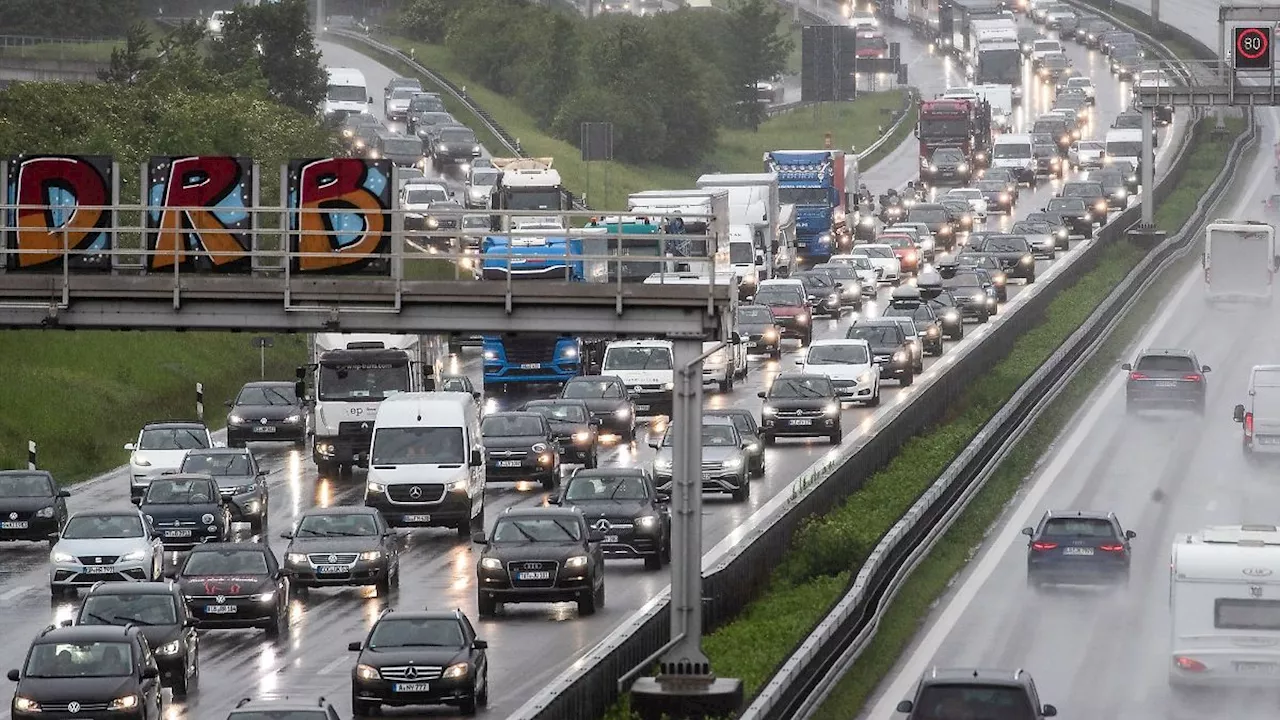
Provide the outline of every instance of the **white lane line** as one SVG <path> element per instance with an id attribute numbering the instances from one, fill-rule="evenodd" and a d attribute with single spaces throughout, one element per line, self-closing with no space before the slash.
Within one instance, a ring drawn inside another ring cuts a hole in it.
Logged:
<path id="1" fill-rule="evenodd" d="M 336 673 L 341 668 L 348 664 L 348 658 L 340 656 L 336 658 L 318 671 L 318 674 L 323 675 L 327 675 Z"/>
<path id="2" fill-rule="evenodd" d="M 30 585 L 20 585 L 0 594 L 0 603 L 6 602 L 15 598 L 35 588 Z"/>

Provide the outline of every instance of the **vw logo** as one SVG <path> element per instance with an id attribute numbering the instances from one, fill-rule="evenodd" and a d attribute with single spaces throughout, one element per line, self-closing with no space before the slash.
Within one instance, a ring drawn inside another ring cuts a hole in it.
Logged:
<path id="1" fill-rule="evenodd" d="M 612 526 L 610 522 L 606 519 L 602 518 L 595 522 L 592 527 L 597 531 L 602 532 L 608 531 Z"/>
<path id="2" fill-rule="evenodd" d="M 332 554 L 328 556 L 328 561 L 331 563 L 336 563 L 338 559 L 338 558 L 336 554 Z"/>
<path id="3" fill-rule="evenodd" d="M 1247 568 L 1241 571 L 1247 576 L 1254 577 L 1264 577 L 1272 575 L 1272 570 L 1265 568 L 1257 567 L 1259 568 Z"/>
<path id="4" fill-rule="evenodd" d="M 268 423 L 268 419 L 264 417 L 265 418 L 261 418 L 260 421 L 262 425 L 266 425 Z"/>
<path id="5" fill-rule="evenodd" d="M 422 489 L 418 486 L 412 486 L 409 491 L 409 497 L 416 499 L 421 498 L 422 494 Z"/>
<path id="6" fill-rule="evenodd" d="M 226 598 L 224 595 L 219 595 L 215 598 L 217 603 L 221 604 L 225 602 Z"/>
<path id="7" fill-rule="evenodd" d="M 18 516 L 16 512 L 11 512 L 9 515 L 9 519 L 12 520 L 16 520 Z"/>
<path id="8" fill-rule="evenodd" d="M 418 669 L 414 666 L 410 665 L 405 669 L 404 676 L 408 679 L 412 680 L 418 678 Z"/>
<path id="9" fill-rule="evenodd" d="M 81 708 L 81 704 L 77 701 L 73 701 L 69 703 L 67 708 L 70 713 L 74 714 L 79 712 Z"/>

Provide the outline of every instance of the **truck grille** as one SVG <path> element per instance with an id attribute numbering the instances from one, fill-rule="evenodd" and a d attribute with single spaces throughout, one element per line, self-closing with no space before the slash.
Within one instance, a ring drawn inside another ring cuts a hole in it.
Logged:
<path id="1" fill-rule="evenodd" d="M 552 362 L 555 358 L 555 349 L 560 337 L 552 335 L 516 335 L 502 338 L 506 359 L 509 364 L 527 364 Z"/>
<path id="2" fill-rule="evenodd" d="M 338 434 L 343 437 L 366 438 L 372 438 L 374 424 L 373 421 L 350 421 L 348 422 L 340 422 L 338 428 Z"/>

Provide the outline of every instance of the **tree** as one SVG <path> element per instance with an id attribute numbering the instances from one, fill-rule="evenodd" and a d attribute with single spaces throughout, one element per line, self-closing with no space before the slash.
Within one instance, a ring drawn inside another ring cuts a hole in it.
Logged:
<path id="1" fill-rule="evenodd" d="M 110 63 L 107 69 L 98 71 L 98 78 L 104 82 L 122 84 L 134 84 L 143 75 L 155 66 L 156 59 L 152 50 L 154 43 L 149 32 L 144 24 L 139 23 L 130 28 L 124 47 L 116 47 L 112 49 Z"/>
<path id="2" fill-rule="evenodd" d="M 732 0 L 729 11 L 730 20 L 731 56 L 727 78 L 733 87 L 746 124 L 756 130 L 765 117 L 764 109 L 758 101 L 757 83 L 774 77 L 782 73 L 786 66 L 787 59 L 794 47 L 792 37 L 779 33 L 779 25 L 783 16 L 782 8 L 773 0 Z"/>
<path id="3" fill-rule="evenodd" d="M 211 42 L 210 66 L 221 73 L 232 73 L 246 66 L 255 66 L 265 79 L 270 96 L 278 102 L 302 113 L 314 113 L 327 93 L 327 77 L 321 62 L 321 53 L 316 47 L 309 17 L 307 0 L 281 0 L 253 7 L 240 5 L 224 24 L 222 37 Z"/>
<path id="4" fill-rule="evenodd" d="M 455 13 L 464 7 L 463 0 L 408 0 L 399 12 L 399 24 L 410 38 L 434 44 L 440 44 L 447 37 L 452 19 Z"/>

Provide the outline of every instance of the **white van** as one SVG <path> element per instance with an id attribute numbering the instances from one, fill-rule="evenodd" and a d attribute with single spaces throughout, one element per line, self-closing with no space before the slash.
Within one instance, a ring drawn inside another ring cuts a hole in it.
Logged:
<path id="1" fill-rule="evenodd" d="M 1233 419 L 1243 427 L 1242 448 L 1247 459 L 1255 460 L 1261 455 L 1280 455 L 1280 365 L 1258 365 L 1251 369 L 1246 402 L 1235 406 L 1233 412 Z"/>
<path id="2" fill-rule="evenodd" d="M 470 537 L 472 532 L 484 529 L 484 494 L 486 482 L 484 450 L 480 427 L 480 412 L 472 394 L 460 392 L 416 392 L 397 394 L 382 401 L 379 407 L 372 438 L 364 505 L 378 509 L 392 527 L 448 527 L 456 529 L 459 537 Z"/>
<path id="3" fill-rule="evenodd" d="M 1123 162 L 1135 169 L 1139 169 L 1143 143 L 1141 129 L 1112 129 L 1107 131 L 1105 138 L 1106 162 L 1111 165 L 1120 166 Z"/>
<path id="4" fill-rule="evenodd" d="M 1032 188 L 1037 187 L 1036 170 L 1036 162 L 1032 137 L 1027 134 L 1003 134 L 996 137 L 993 144 L 991 166 L 997 168 L 1006 168 L 1013 172 L 1018 181 L 1025 182 Z"/>
<path id="5" fill-rule="evenodd" d="M 1235 525 L 1203 528 L 1200 532 L 1175 534 L 1170 567 L 1170 612 L 1171 620 L 1169 684 L 1174 691 L 1200 687 L 1274 688 L 1280 667 L 1280 533 L 1274 525 Z"/>
<path id="6" fill-rule="evenodd" d="M 326 68 L 328 79 L 327 91 L 322 110 L 325 116 L 338 115 L 343 116 L 369 113 L 373 101 L 368 91 L 366 79 L 360 70 L 351 68 Z"/>
<path id="7" fill-rule="evenodd" d="M 670 415 L 672 404 L 672 393 L 674 386 L 674 357 L 672 341 L 653 339 L 637 340 L 619 340 L 611 342 L 606 346 L 601 366 L 601 374 L 618 377 L 625 383 L 634 402 L 637 416 Z"/>

